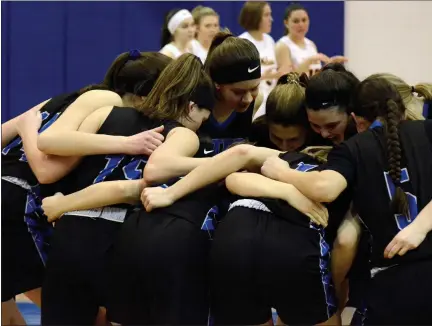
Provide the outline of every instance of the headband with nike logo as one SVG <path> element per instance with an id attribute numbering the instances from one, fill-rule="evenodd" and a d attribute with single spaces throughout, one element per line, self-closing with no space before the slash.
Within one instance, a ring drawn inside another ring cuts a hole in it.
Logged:
<path id="1" fill-rule="evenodd" d="M 259 57 L 257 60 L 248 60 L 238 61 L 233 64 L 222 67 L 218 67 L 218 69 L 210 69 L 210 75 L 212 79 L 215 83 L 222 84 L 229 84 L 233 83 L 261 78 L 261 65 Z"/>

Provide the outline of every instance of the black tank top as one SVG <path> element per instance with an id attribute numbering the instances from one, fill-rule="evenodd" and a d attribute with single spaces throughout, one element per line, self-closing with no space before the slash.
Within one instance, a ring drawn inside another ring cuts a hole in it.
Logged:
<path id="1" fill-rule="evenodd" d="M 38 182 L 29 165 L 25 154 L 21 138 L 17 136 L 6 146 L 2 149 L 2 176 L 7 176 L 21 179 L 27 182 L 30 186 L 34 186 L 38 184 Z M 77 91 L 75 92 L 61 95 L 53 98 L 44 105 L 40 110 L 43 119 L 39 133 L 45 130 L 56 121 L 67 108 L 71 104 L 79 97 L 80 93 Z"/>
<path id="2" fill-rule="evenodd" d="M 218 123 L 212 115 L 210 115 L 209 119 L 203 123 L 198 133 L 201 140 L 200 148 L 197 154 L 200 157 L 211 157 L 222 152 L 235 143 L 244 141 L 249 138 L 251 131 L 253 114 L 255 102 L 254 100 L 245 112 L 233 112 L 224 123 Z"/>
<path id="3" fill-rule="evenodd" d="M 142 178 L 142 173 L 149 156 L 141 155 L 134 156 L 119 154 L 113 154 L 111 155 L 98 155 L 86 156 L 76 168 L 66 177 L 61 180 L 59 187 L 64 194 L 69 194 L 83 189 L 93 184 L 105 181 L 120 180 L 136 180 Z M 163 124 L 164 128 L 162 133 L 165 137 L 174 128 L 182 125 L 174 121 L 163 121 L 149 118 L 132 108 L 124 108 L 114 107 L 97 133 L 115 136 L 131 136 L 146 130 L 152 129 Z M 124 205 L 118 205 L 124 207 L 129 207 Z"/>
<path id="4" fill-rule="evenodd" d="M 409 206 L 409 216 L 393 215 L 390 208 L 391 198 L 394 194 L 395 185 L 388 173 L 389 168 L 386 156 L 387 148 L 383 127 L 378 127 L 360 134 L 348 140 L 329 154 L 327 168 L 338 172 L 344 176 L 353 192 L 353 202 L 356 210 L 371 234 L 372 240 L 372 267 L 383 267 L 406 262 L 432 258 L 432 233 L 429 233 L 417 249 L 409 251 L 403 256 L 396 256 L 391 259 L 385 259 L 383 255 L 386 247 L 398 232 L 407 226 L 416 218 L 418 213 L 432 200 L 432 120 L 424 121 L 403 121 L 399 127 L 399 136 L 402 150 L 401 169 L 401 181 L 399 185 L 407 195 Z"/>
<path id="5" fill-rule="evenodd" d="M 311 222 L 309 218 L 291 206 L 286 202 L 282 200 L 277 200 L 265 198 L 260 198 L 259 201 L 263 202 L 273 213 L 279 217 L 284 219 L 293 224 L 307 228 L 311 228 Z M 351 197 L 348 191 L 341 194 L 335 201 L 327 205 L 329 216 L 328 227 L 324 230 L 329 234 L 325 237 L 333 239 L 336 231 L 343 219 L 350 206 Z M 280 158 L 289 163 L 291 168 L 303 172 L 320 170 L 320 164 L 317 160 L 306 154 L 294 152 L 280 154 Z M 319 228 L 317 224 L 315 228 Z"/>

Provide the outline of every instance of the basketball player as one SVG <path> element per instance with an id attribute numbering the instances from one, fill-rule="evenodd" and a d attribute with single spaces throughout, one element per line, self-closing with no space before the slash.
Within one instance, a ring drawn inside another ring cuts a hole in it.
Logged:
<path id="1" fill-rule="evenodd" d="M 261 67 L 259 54 L 256 48 L 250 41 L 236 37 L 228 33 L 220 32 L 215 37 L 210 48 L 205 67 L 215 84 L 217 101 L 210 117 L 200 128 L 200 134 L 208 136 L 213 140 L 207 146 L 203 146 L 199 151 L 204 156 L 213 156 L 221 152 L 234 143 L 241 141 L 250 136 L 253 115 L 262 103 L 262 96 L 258 96 L 261 74 Z"/>
<path id="2" fill-rule="evenodd" d="M 266 103 L 266 114 L 254 120 L 250 140 L 257 146 L 271 148 L 283 151 L 298 151 L 307 146 L 313 146 L 331 144 L 313 132 L 308 121 L 305 106 L 305 88 L 308 82 L 308 77 L 304 74 L 300 76 L 296 73 L 290 73 L 279 78 L 278 84 L 272 91 L 269 96 Z"/>
<path id="3" fill-rule="evenodd" d="M 313 41 L 306 38 L 310 23 L 308 14 L 306 10 L 302 5 L 293 3 L 286 9 L 284 22 L 286 35 L 279 40 L 276 45 L 276 57 L 278 66 L 290 66 L 295 71 L 301 73 L 307 73 L 311 76 L 321 69 L 321 62 L 327 63 L 336 62 L 344 63 L 348 60 L 342 56 L 337 56 L 330 58 L 324 54 L 318 53 L 317 48 Z"/>
<path id="4" fill-rule="evenodd" d="M 431 234 L 432 224 L 428 215 L 417 214 L 431 202 L 432 194 L 432 126 L 430 121 L 404 121 L 406 109 L 400 96 L 395 88 L 383 78 L 370 77 L 361 83 L 354 95 L 353 102 L 353 111 L 358 130 L 364 132 L 350 139 L 331 152 L 328 163 L 323 171 L 300 174 L 288 168 L 285 162 L 273 159 L 266 162 L 261 170 L 264 174 L 275 179 L 293 184 L 304 194 L 317 201 L 328 202 L 332 201 L 347 187 L 352 188 L 355 207 L 372 236 L 372 251 L 371 256 L 372 278 L 366 301 L 366 314 L 365 323 L 369 325 L 386 324 L 428 324 L 432 319 L 432 314 L 429 306 L 432 290 L 432 282 L 429 277 L 432 271 Z"/>
<path id="5" fill-rule="evenodd" d="M 70 169 L 73 165 L 74 158 L 62 158 L 45 155 L 38 150 L 36 145 L 38 129 L 41 131 L 58 128 L 71 129 L 78 128 L 84 118 L 98 107 L 111 104 L 122 106 L 124 100 L 130 97 L 136 86 L 142 87 L 151 80 L 152 74 L 157 74 L 165 67 L 168 58 L 160 54 L 144 54 L 141 59 L 137 57 L 131 58 L 131 53 L 124 53 L 116 59 L 108 70 L 104 85 L 88 87 L 72 93 L 58 96 L 43 102 L 22 115 L 3 124 L 2 136 L 11 141 L 2 150 L 2 167 L 3 171 L 2 182 L 4 200 L 2 206 L 2 233 L 4 241 L 8 243 L 9 250 L 4 252 L 4 286 L 2 292 L 2 302 L 5 308 L 4 323 L 9 324 L 6 306 L 14 306 L 13 296 L 28 291 L 29 297 L 40 306 L 40 293 L 38 289 L 41 285 L 44 274 L 44 267 L 46 256 L 46 247 L 50 230 L 39 210 L 40 194 L 50 194 L 53 188 L 38 185 L 53 182 L 61 177 L 62 171 Z M 148 152 L 152 150 L 154 141 L 161 141 L 146 132 L 133 139 L 122 139 L 122 146 L 133 152 Z M 103 150 L 115 152 L 119 150 L 113 142 L 111 146 L 105 145 Z M 123 95 L 123 99 L 116 93 L 105 89 L 112 89 Z M 138 140 L 144 141 L 146 145 L 140 145 Z M 154 70 L 149 72 L 147 64 Z M 61 118 L 64 112 L 67 119 Z M 142 80 L 136 79 L 138 73 Z M 22 137 L 17 137 L 18 131 Z"/>
<path id="6" fill-rule="evenodd" d="M 99 306 L 106 306 L 105 285 L 105 269 L 111 246 L 130 206 L 115 205 L 98 210 L 70 212 L 57 221 L 43 287 L 42 323 L 50 325 L 67 324 L 86 325 L 94 323 Z M 179 148 L 179 144 L 185 142 L 189 132 L 195 135 L 191 130 L 196 131 L 209 114 L 209 110 L 213 105 L 213 83 L 204 71 L 200 60 L 192 54 L 185 54 L 167 66 L 144 102 L 138 107 L 145 115 L 133 108 L 104 107 L 96 111 L 83 122 L 91 131 L 105 134 L 127 136 L 145 129 L 150 129 L 163 123 L 165 127 L 163 132 L 170 143 L 176 143 L 175 148 Z M 141 175 L 148 156 L 100 155 L 87 156 L 74 171 L 62 180 L 60 189 L 67 194 L 80 190 L 90 185 L 111 180 L 130 180 L 135 186 L 137 195 L 142 187 Z M 181 165 L 181 160 L 172 152 L 165 158 L 173 165 Z M 188 146 L 183 146 L 183 150 L 188 151 Z"/>
<path id="7" fill-rule="evenodd" d="M 187 9 L 173 9 L 166 15 L 164 24 L 162 29 L 161 42 L 161 48 L 160 52 L 174 59 L 185 53 L 192 53 L 191 41 L 195 38 L 195 23 L 192 15 Z"/>

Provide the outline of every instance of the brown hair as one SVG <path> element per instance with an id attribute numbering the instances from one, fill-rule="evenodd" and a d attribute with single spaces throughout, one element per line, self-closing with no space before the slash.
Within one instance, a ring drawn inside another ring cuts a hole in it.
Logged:
<path id="1" fill-rule="evenodd" d="M 207 58 L 205 62 L 205 69 L 212 78 L 212 72 L 226 69 L 226 67 L 232 66 L 238 62 L 249 61 L 259 61 L 260 59 L 259 53 L 254 44 L 248 40 L 236 37 L 230 33 L 224 32 L 218 32 L 214 38 L 210 47 Z"/>
<path id="2" fill-rule="evenodd" d="M 298 10 L 302 10 L 308 13 L 304 6 L 301 5 L 297 3 L 291 3 L 286 9 L 285 11 L 284 20 L 289 20 L 290 17 L 293 12 Z M 285 26 L 284 36 L 285 34 L 286 36 L 289 32 L 289 31 L 288 27 Z"/>
<path id="3" fill-rule="evenodd" d="M 172 61 L 161 74 L 150 93 L 142 105 L 137 108 L 151 118 L 177 120 L 182 117 L 188 117 L 189 107 L 189 103 L 196 90 L 201 87 L 213 88 L 213 83 L 208 74 L 204 71 L 203 66 L 199 58 L 192 54 L 187 53 L 182 55 L 177 59 Z"/>
<path id="4" fill-rule="evenodd" d="M 240 13 L 239 18 L 239 25 L 247 31 L 254 30 L 258 30 L 261 22 L 264 8 L 269 3 L 260 1 L 247 1 L 243 6 Z"/>
<path id="5" fill-rule="evenodd" d="M 144 96 L 148 94 L 159 76 L 172 60 L 172 59 L 167 56 L 157 52 L 140 52 L 136 50 L 123 53 L 118 56 L 111 65 L 106 73 L 103 84 L 105 86 L 122 96 L 127 93 L 131 93 Z"/>
<path id="6" fill-rule="evenodd" d="M 308 78 L 306 74 L 299 75 L 298 73 L 292 72 L 280 78 L 276 87 L 272 90 L 267 99 L 266 106 L 266 112 L 263 117 L 267 123 L 273 123 L 285 126 L 294 125 L 300 125 L 308 128 L 309 125 L 305 108 L 305 88 L 308 82 Z"/>
<path id="7" fill-rule="evenodd" d="M 395 75 L 387 73 L 380 73 L 378 74 L 374 74 L 369 77 L 370 79 L 375 78 L 383 78 L 390 82 L 396 88 L 400 95 L 407 109 L 407 118 L 411 120 L 423 120 L 422 112 L 424 101 L 432 101 L 432 84 L 428 83 L 420 83 L 413 86 L 408 85 L 406 82 L 399 77 Z M 418 93 L 419 97 L 415 96 L 414 93 Z"/>
<path id="8" fill-rule="evenodd" d="M 366 118 L 369 122 L 373 122 L 378 118 L 384 119 L 384 124 L 385 136 L 387 144 L 387 156 L 389 168 L 389 174 L 395 185 L 396 189 L 395 194 L 391 202 L 391 209 L 393 214 L 402 214 L 406 215 L 408 212 L 408 201 L 405 192 L 400 188 L 401 165 L 401 160 L 402 152 L 398 130 L 400 122 L 404 119 L 406 108 L 400 95 L 396 88 L 388 81 L 384 78 L 380 78 L 372 76 L 367 78 L 359 84 L 354 93 L 353 98 L 353 111 L 356 115 Z"/>

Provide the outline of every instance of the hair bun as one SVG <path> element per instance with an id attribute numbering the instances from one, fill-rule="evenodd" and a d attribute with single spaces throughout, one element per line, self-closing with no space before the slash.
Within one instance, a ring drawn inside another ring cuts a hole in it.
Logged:
<path id="1" fill-rule="evenodd" d="M 307 87 L 307 86 L 309 79 L 305 73 L 303 73 L 300 75 L 296 72 L 291 72 L 289 73 L 281 76 L 278 80 L 277 85 L 292 84 L 298 84 L 298 85 L 303 87 Z"/>
<path id="2" fill-rule="evenodd" d="M 329 63 L 323 67 L 321 71 L 330 70 L 332 70 L 338 72 L 347 72 L 347 71 L 344 65 L 340 63 Z"/>

